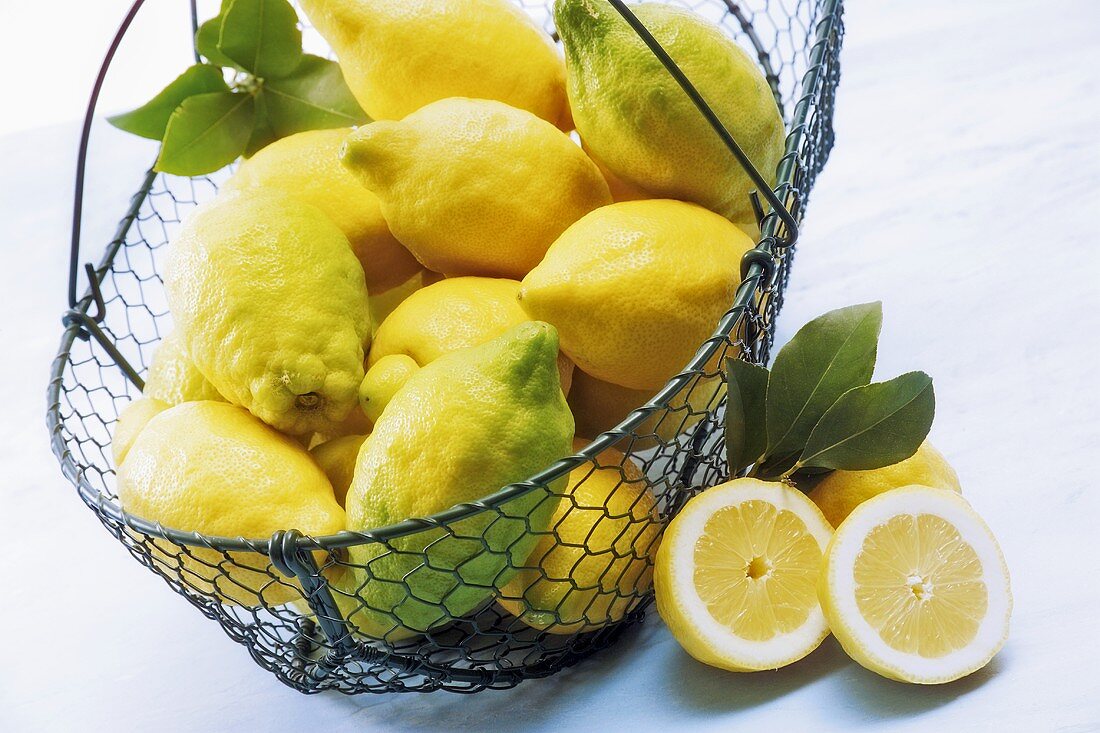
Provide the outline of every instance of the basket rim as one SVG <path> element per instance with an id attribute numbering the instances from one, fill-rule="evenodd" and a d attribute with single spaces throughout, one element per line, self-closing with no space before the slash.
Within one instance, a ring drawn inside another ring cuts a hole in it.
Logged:
<path id="1" fill-rule="evenodd" d="M 294 540 L 298 550 L 334 550 L 374 543 L 382 543 L 421 531 L 441 527 L 500 506 L 563 477 L 581 464 L 594 461 L 603 450 L 619 442 L 658 410 L 668 408 L 670 400 L 689 385 L 724 343 L 728 343 L 750 310 L 756 312 L 756 294 L 764 292 L 774 278 L 774 272 L 760 261 L 778 256 L 781 248 L 793 243 L 798 231 L 788 232 L 792 239 L 784 243 L 777 234 L 782 226 L 774 210 L 765 217 L 757 245 L 747 252 L 767 255 L 746 262 L 733 302 L 687 365 L 646 402 L 629 413 L 617 426 L 597 436 L 575 454 L 558 460 L 524 481 L 509 484 L 478 500 L 461 503 L 424 517 L 413 517 L 378 528 L 344 531 L 315 537 L 301 534 Z M 177 544 L 226 552 L 254 552 L 271 555 L 272 537 L 254 539 L 212 535 L 168 527 L 125 512 L 119 501 L 89 483 L 63 437 L 64 423 L 61 414 L 61 393 L 66 365 L 71 362 L 71 349 L 81 330 L 81 323 L 67 320 L 58 351 L 52 363 L 47 391 L 47 423 L 51 446 L 65 477 L 76 487 L 83 501 L 103 518 L 108 518 L 137 532 Z M 821 58 L 843 0 L 824 0 L 814 30 L 810 61 L 798 85 L 800 96 L 795 103 L 785 140 L 785 148 L 772 193 L 785 203 L 791 200 L 794 176 L 798 168 L 798 152 L 807 131 L 811 100 L 824 80 L 820 74 Z M 109 269 L 126 236 L 122 229 L 107 246 L 96 272 L 102 273 Z M 149 172 L 130 206 L 135 211 L 144 201 L 156 177 Z M 90 289 L 72 309 L 86 315 L 94 300 Z M 798 222 L 802 217 L 802 206 L 789 206 Z M 695 435 L 707 421 L 702 420 L 690 434 Z M 94 114 L 95 94 L 87 116 Z M 131 12 L 136 11 L 144 0 L 137 0 Z M 101 72 L 109 65 L 109 56 Z"/>

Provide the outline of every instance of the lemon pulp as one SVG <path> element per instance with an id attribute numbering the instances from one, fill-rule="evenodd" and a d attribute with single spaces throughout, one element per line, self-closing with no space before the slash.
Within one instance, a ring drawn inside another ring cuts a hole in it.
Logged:
<path id="1" fill-rule="evenodd" d="M 899 651 L 928 658 L 941 657 L 967 646 L 975 638 L 988 606 L 988 592 L 984 582 L 982 564 L 973 547 L 965 541 L 954 526 L 943 518 L 929 514 L 894 516 L 868 533 L 854 566 L 855 598 L 860 612 L 887 645 Z"/>
<path id="2" fill-rule="evenodd" d="M 741 638 L 754 641 L 766 641 L 779 634 L 791 632 L 805 623 L 816 604 L 816 585 L 822 558 L 821 550 L 801 518 L 789 511 L 760 500 L 752 500 L 718 510 L 706 523 L 703 534 L 696 543 L 694 579 L 700 598 L 713 618 Z"/>

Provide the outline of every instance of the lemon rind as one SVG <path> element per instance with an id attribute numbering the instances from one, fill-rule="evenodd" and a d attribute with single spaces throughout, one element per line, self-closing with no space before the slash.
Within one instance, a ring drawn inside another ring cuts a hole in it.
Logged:
<path id="1" fill-rule="evenodd" d="M 991 531 L 966 500 L 956 493 L 928 487 L 911 485 L 886 492 L 859 505 L 838 529 L 826 553 L 821 590 L 821 603 L 833 632 L 849 656 L 867 668 L 891 679 L 924 684 L 938 684 L 961 678 L 985 666 L 1001 648 L 1007 638 L 1012 605 L 1009 575 L 1004 557 Z M 954 525 L 961 535 L 973 548 L 981 561 L 988 597 L 987 611 L 972 642 L 965 647 L 941 657 L 928 658 L 890 648 L 859 611 L 853 591 L 855 562 L 869 530 L 902 513 L 935 515 Z"/>

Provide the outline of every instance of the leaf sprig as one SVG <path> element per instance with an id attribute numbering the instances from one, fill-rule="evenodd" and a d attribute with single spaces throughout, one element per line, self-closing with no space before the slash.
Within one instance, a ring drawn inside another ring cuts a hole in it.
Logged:
<path id="1" fill-rule="evenodd" d="M 218 16 L 203 22 L 196 33 L 195 48 L 205 61 L 189 67 L 151 100 L 135 110 L 107 118 L 114 127 L 146 138 L 163 141 L 155 167 L 159 171 L 180 175 L 202 175 L 218 170 L 243 155 L 249 156 L 276 139 L 306 130 L 360 125 L 370 121 L 349 91 L 337 63 L 303 52 L 297 15 L 287 0 L 223 0 Z"/>
<path id="2" fill-rule="evenodd" d="M 881 303 L 875 302 L 834 310 L 806 323 L 777 355 L 771 370 L 736 359 L 727 360 L 728 397 L 726 419 L 726 448 L 731 475 L 751 466 L 750 476 L 779 479 L 837 469 L 866 470 L 892 465 L 914 454 L 929 432 L 936 407 L 931 377 L 917 370 L 880 383 L 871 383 L 882 320 Z"/>

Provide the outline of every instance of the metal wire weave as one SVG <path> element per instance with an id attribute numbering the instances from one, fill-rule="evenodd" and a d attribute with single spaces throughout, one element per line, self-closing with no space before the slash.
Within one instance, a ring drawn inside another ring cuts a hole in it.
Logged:
<path id="1" fill-rule="evenodd" d="M 721 437 L 724 397 L 722 366 L 727 355 L 764 362 L 788 275 L 796 232 L 774 211 L 765 218 L 760 244 L 742 263 L 744 281 L 731 308 L 692 362 L 650 401 L 576 455 L 483 500 L 375 530 L 310 539 L 289 528 L 269 538 L 217 538 L 174 530 L 127 515 L 117 503 L 110 449 L 112 429 L 120 411 L 137 396 L 154 348 L 172 328 L 160 274 L 166 246 L 192 208 L 214 196 L 226 172 L 192 179 L 146 173 L 99 265 L 87 268 L 92 286 L 66 315 L 60 350 L 52 366 L 47 417 L 53 448 L 65 475 L 112 535 L 140 562 L 221 627 L 279 680 L 301 692 L 474 691 L 514 686 L 524 679 L 550 675 L 611 644 L 627 628 L 641 620 L 651 601 L 652 553 L 664 524 L 693 494 L 728 477 Z M 758 58 L 780 105 L 788 132 L 787 153 L 780 164 L 776 194 L 794 224 L 801 221 L 809 192 L 833 145 L 832 116 L 843 30 L 841 0 L 708 0 L 682 3 L 715 22 Z M 573 583 L 572 616 L 555 629 L 531 628 L 504 610 L 499 581 L 528 560 L 512 547 L 529 532 L 583 562 L 594 553 L 609 553 L 606 576 L 590 588 Z M 420 636 L 402 634 L 400 616 L 389 604 L 365 612 L 391 626 L 369 637 L 357 632 L 356 615 L 367 602 L 336 581 L 355 569 L 362 584 L 388 585 L 413 596 L 425 588 L 410 577 L 428 572 L 445 590 L 419 602 L 437 609 L 439 623 Z M 549 496 L 546 487 L 569 473 L 570 484 L 612 478 L 617 491 L 651 495 L 655 507 L 642 512 L 583 504 L 571 495 L 548 528 L 531 519 Z M 599 522 L 613 522 L 621 542 L 596 550 L 557 531 L 580 512 L 599 512 Z M 493 583 L 465 574 L 462 567 L 473 560 L 500 570 Z M 399 578 L 382 569 L 379 558 L 403 558 L 417 570 Z M 524 0 L 520 4 L 551 32 L 549 3 Z M 472 590 L 485 597 L 468 613 L 456 614 L 453 599 Z M 370 560 L 353 564 L 347 548 L 371 546 Z M 464 563 L 439 562 L 462 547 Z M 79 185 L 74 243 L 79 244 Z M 321 48 L 315 35 L 306 42 Z"/>

